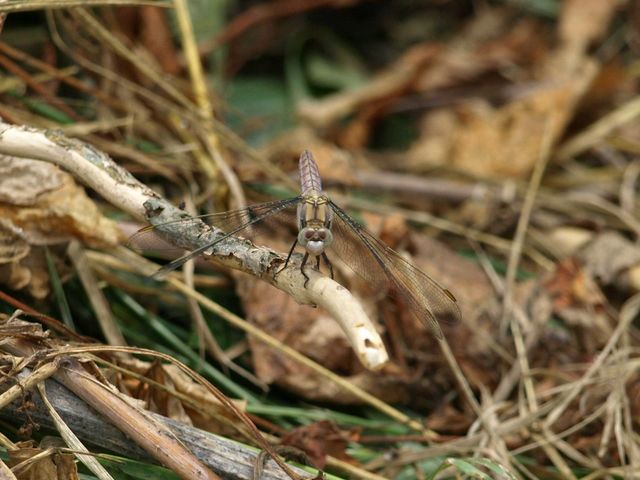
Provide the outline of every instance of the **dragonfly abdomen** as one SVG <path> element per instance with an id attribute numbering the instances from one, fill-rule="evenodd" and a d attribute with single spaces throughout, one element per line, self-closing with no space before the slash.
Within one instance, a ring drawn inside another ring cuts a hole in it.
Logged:
<path id="1" fill-rule="evenodd" d="M 306 150 L 301 155 L 299 161 L 299 167 L 302 195 L 308 195 L 314 192 L 318 194 L 322 191 L 322 187 L 321 180 L 318 168 L 312 153 Z"/>

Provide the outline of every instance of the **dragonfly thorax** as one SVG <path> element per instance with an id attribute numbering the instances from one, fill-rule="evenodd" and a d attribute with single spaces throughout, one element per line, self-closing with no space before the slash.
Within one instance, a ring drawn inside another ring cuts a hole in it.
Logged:
<path id="1" fill-rule="evenodd" d="M 325 250 L 333 242 L 333 236 L 331 230 L 323 226 L 308 226 L 299 231 L 298 238 L 298 243 L 305 248 L 309 255 L 314 256 L 320 256 Z"/>
<path id="2" fill-rule="evenodd" d="M 305 248 L 309 255 L 316 257 L 324 253 L 325 249 L 333 242 L 333 236 L 331 231 L 332 215 L 332 210 L 328 207 L 329 199 L 324 195 L 313 190 L 302 196 L 302 202 L 298 205 L 298 243 Z"/>

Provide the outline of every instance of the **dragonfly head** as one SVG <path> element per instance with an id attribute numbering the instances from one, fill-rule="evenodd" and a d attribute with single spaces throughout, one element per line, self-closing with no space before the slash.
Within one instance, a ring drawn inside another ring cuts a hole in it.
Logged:
<path id="1" fill-rule="evenodd" d="M 299 244 L 304 247 L 309 254 L 313 256 L 318 256 L 322 254 L 326 248 L 330 245 L 333 240 L 332 231 L 323 226 L 316 227 L 312 226 L 307 226 L 300 230 L 298 237 Z"/>

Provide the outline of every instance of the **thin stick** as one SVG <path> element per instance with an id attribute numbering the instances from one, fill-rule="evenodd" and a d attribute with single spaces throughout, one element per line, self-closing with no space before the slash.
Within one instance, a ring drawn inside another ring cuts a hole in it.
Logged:
<path id="1" fill-rule="evenodd" d="M 640 116 L 640 96 L 636 96 L 619 107 L 601 118 L 592 124 L 580 133 L 561 145 L 553 157 L 559 162 L 565 162 L 571 159 L 602 141 L 616 129 L 636 119 Z"/>
<path id="2" fill-rule="evenodd" d="M 544 422 L 544 425 L 549 428 L 556 422 L 569 405 L 588 383 L 598 370 L 599 370 L 618 342 L 620 338 L 627 330 L 640 309 L 640 294 L 636 294 L 624 303 L 620 313 L 618 324 L 606 345 L 585 373 L 579 380 L 575 382 L 570 391 L 562 400 L 561 404 L 550 413 Z"/>

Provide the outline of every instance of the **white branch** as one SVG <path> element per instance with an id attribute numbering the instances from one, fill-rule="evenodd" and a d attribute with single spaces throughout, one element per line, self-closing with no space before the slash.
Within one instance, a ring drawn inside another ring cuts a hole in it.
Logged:
<path id="1" fill-rule="evenodd" d="M 0 153 L 16 157 L 40 160 L 58 165 L 95 191 L 112 204 L 138 219 L 158 224 L 185 217 L 185 212 L 175 207 L 139 181 L 113 161 L 108 155 L 83 142 L 68 138 L 58 132 L 10 125 L 0 122 Z M 372 369 L 380 368 L 388 359 L 382 340 L 357 299 L 352 296 L 349 291 L 334 281 L 311 269 L 305 271 L 311 279 L 305 288 L 301 270 L 294 265 L 274 276 L 274 272 L 283 265 L 283 256 L 270 249 L 256 246 L 247 240 L 231 237 L 217 244 L 211 256 L 218 263 L 259 277 L 292 296 L 299 303 L 321 306 L 341 325 L 359 358 L 366 367 Z M 171 228 L 159 229 L 159 233 L 169 241 L 185 249 L 194 249 L 207 244 L 224 233 L 203 223 L 187 222 L 189 229 Z"/>

